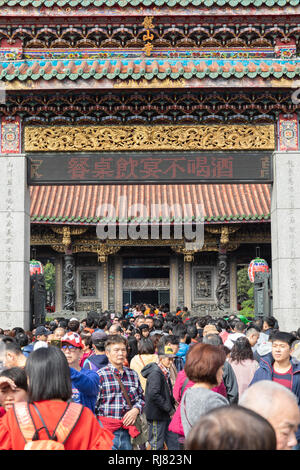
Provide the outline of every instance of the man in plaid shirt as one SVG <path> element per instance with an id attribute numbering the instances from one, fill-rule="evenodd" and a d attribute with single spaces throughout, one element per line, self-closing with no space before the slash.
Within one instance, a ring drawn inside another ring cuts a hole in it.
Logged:
<path id="1" fill-rule="evenodd" d="M 102 368 L 97 372 L 99 376 L 99 392 L 97 400 L 95 412 L 100 424 L 109 429 L 114 433 L 115 437 L 112 450 L 132 450 L 130 438 L 138 434 L 134 424 L 139 413 L 142 413 L 145 404 L 143 392 L 138 376 L 136 372 L 123 365 L 126 358 L 127 351 L 126 346 L 127 342 L 125 338 L 119 335 L 113 335 L 108 337 L 105 346 L 105 351 L 109 361 L 108 365 Z M 128 404 L 116 376 L 120 379 L 126 390 L 132 405 L 132 409 Z"/>

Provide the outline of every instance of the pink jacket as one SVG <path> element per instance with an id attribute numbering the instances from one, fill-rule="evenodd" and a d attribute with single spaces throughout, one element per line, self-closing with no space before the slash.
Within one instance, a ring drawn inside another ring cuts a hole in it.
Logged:
<path id="1" fill-rule="evenodd" d="M 183 426 L 182 425 L 181 420 L 180 403 L 182 398 L 181 394 L 181 390 L 184 383 L 187 378 L 184 370 L 181 370 L 178 374 L 173 389 L 173 395 L 175 399 L 179 404 L 173 417 L 169 425 L 168 429 L 173 432 L 182 436 L 184 436 Z M 218 386 L 213 388 L 212 391 L 216 392 L 222 395 L 227 399 L 227 394 L 225 386 L 223 382 Z M 184 392 L 188 388 L 192 387 L 195 383 L 189 380 L 185 387 Z"/>

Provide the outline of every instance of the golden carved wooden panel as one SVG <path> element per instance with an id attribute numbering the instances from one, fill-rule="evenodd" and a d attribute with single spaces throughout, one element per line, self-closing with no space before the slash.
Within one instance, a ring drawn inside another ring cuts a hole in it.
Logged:
<path id="1" fill-rule="evenodd" d="M 38 152 L 94 151 L 162 150 L 160 151 L 175 150 L 273 150 L 275 147 L 274 126 L 270 125 L 247 125 L 175 126 L 111 126 L 107 127 L 99 126 L 53 126 L 42 127 L 30 126 L 25 128 L 25 152 Z"/>

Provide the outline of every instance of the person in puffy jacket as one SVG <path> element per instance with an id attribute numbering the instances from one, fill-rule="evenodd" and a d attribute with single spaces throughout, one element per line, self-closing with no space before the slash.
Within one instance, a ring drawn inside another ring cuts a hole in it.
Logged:
<path id="1" fill-rule="evenodd" d="M 175 402 L 172 391 L 172 387 L 169 375 L 170 366 L 175 356 L 172 349 L 168 346 L 164 345 L 159 345 L 158 350 L 158 363 L 151 363 L 145 366 L 141 372 L 142 376 L 147 379 L 145 395 L 145 413 L 147 418 L 149 429 L 149 443 L 152 450 L 164 450 L 164 443 L 169 450 L 179 450 L 179 444 L 177 435 L 168 430 L 171 418 L 175 411 Z"/>

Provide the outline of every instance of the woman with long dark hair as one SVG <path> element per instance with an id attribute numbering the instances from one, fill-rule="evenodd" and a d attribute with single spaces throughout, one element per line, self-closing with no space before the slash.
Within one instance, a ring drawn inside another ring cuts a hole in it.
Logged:
<path id="1" fill-rule="evenodd" d="M 0 421 L 0 450 L 23 450 L 26 446 L 29 450 L 36 441 L 44 442 L 49 441 L 49 448 L 56 448 L 57 440 L 67 450 L 108 450 L 112 448 L 113 434 L 101 427 L 91 410 L 79 404 L 71 402 L 72 390 L 69 365 L 65 356 L 61 350 L 53 345 L 47 348 L 41 348 L 31 353 L 26 362 L 25 370 L 28 381 L 28 402 L 17 403 L 5 415 Z"/>

